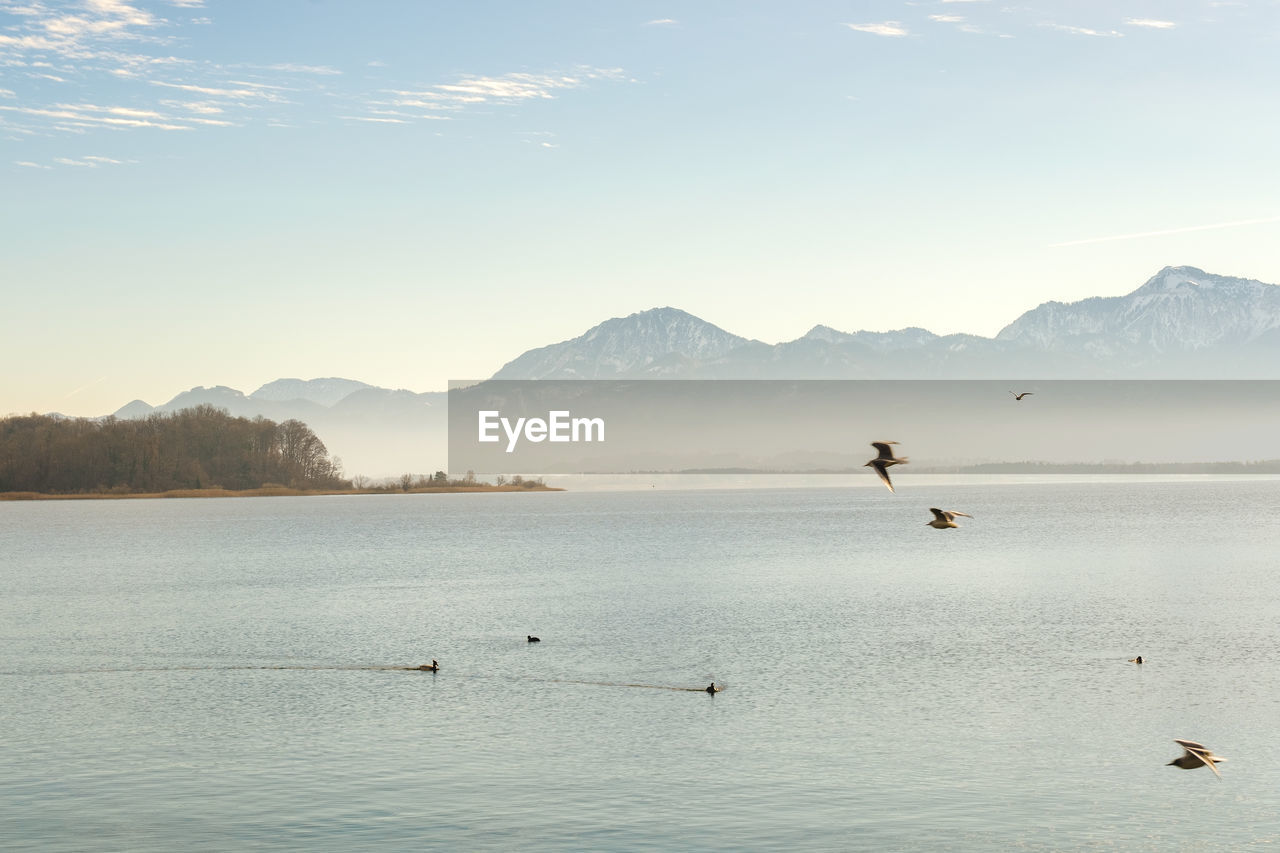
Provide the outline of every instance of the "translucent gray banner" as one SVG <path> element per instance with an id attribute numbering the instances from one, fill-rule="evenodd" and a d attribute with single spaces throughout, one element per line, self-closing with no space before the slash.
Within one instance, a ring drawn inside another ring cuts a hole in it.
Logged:
<path id="1" fill-rule="evenodd" d="M 1280 459 L 1280 381 L 1120 381 L 818 380 L 624 380 L 576 381 L 490 380 L 477 383 L 453 383 L 449 393 L 449 472 L 546 474 L 617 473 L 844 473 L 862 468 L 876 453 L 871 442 L 895 441 L 897 455 L 909 457 L 913 471 L 945 471 L 968 466 L 1235 463 Z"/>

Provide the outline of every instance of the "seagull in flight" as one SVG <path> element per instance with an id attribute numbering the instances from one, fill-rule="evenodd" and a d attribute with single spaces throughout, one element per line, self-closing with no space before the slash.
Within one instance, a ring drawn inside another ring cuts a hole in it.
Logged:
<path id="1" fill-rule="evenodd" d="M 1221 775 L 1215 764 L 1228 759 L 1213 754 L 1211 750 L 1198 742 L 1180 739 L 1175 739 L 1175 742 L 1184 748 L 1184 754 L 1179 758 L 1168 762 L 1166 766 L 1174 766 L 1184 769 L 1193 769 L 1203 766 L 1208 766 L 1221 780 Z"/>
<path id="2" fill-rule="evenodd" d="M 1018 393 L 1013 391 L 1009 391 L 1014 396 L 1016 401 L 1020 401 L 1026 396 L 1033 395 L 1034 392 L 1026 392 Z"/>
<path id="3" fill-rule="evenodd" d="M 908 459 L 904 457 L 899 458 L 894 456 L 891 446 L 898 443 L 894 441 L 882 441 L 880 442 L 872 442 L 871 446 L 877 449 L 879 455 L 874 459 L 864 463 L 864 467 L 873 467 L 888 489 L 894 493 L 894 489 L 887 470 L 890 466 L 907 463 Z"/>
<path id="4" fill-rule="evenodd" d="M 924 523 L 936 529 L 958 528 L 959 527 L 954 520 L 956 516 L 962 516 L 968 518 L 973 518 L 969 514 L 957 511 L 947 511 L 937 508 L 929 508 L 934 516 L 933 520 Z"/>

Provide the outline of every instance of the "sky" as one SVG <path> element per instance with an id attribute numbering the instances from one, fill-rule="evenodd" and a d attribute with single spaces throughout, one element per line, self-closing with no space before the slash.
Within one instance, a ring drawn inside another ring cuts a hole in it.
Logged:
<path id="1" fill-rule="evenodd" d="M 292 0 L 0 0 L 0 411 L 103 415 L 138 397 L 155 406 L 196 385 L 227 385 L 247 393 L 276 378 L 340 376 L 412 391 L 444 390 L 449 379 L 485 378 L 525 350 L 574 337 L 605 319 L 672 304 L 736 334 L 772 343 L 797 338 L 818 323 L 846 331 L 920 327 L 990 336 L 1038 303 L 1127 294 L 1168 264 L 1280 283 L 1280 2 L 1276 0 L 1045 0 L 866 0 L 862 2 L 472 2 Z"/>

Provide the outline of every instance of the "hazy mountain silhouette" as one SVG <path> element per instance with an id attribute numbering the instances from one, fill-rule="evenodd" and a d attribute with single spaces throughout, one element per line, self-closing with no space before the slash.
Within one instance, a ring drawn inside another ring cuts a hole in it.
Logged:
<path id="1" fill-rule="evenodd" d="M 262 417 L 279 422 L 291 419 L 303 421 L 321 438 L 330 453 L 341 458 L 346 473 L 383 477 L 406 473 L 429 473 L 445 466 L 446 414 L 447 392 L 419 393 L 381 388 L 352 380 L 330 378 L 305 382 L 296 379 L 278 380 L 249 395 L 225 386 L 198 387 L 182 392 L 166 403 L 154 407 L 136 399 L 114 413 L 117 418 L 141 418 L 153 413 L 167 413 L 204 404 L 227 410 L 232 416 Z M 283 388 L 307 394 L 308 398 L 279 399 Z M 327 405 L 319 401 L 332 398 L 339 388 L 347 388 L 349 392 Z"/>
<path id="2" fill-rule="evenodd" d="M 1168 379 L 1173 378 L 1280 379 L 1280 287 L 1253 280 L 1214 275 L 1192 267 L 1168 267 L 1126 296 L 1089 298 L 1075 303 L 1046 302 L 1018 317 L 992 338 L 963 334 L 940 336 L 922 328 L 845 332 L 820 324 L 798 339 L 772 345 L 740 337 L 677 308 L 657 308 L 602 322 L 573 339 L 530 350 L 501 367 L 494 379 L 597 379 L 620 378 L 677 379 Z M 377 476 L 429 472 L 445 465 L 446 393 L 393 390 L 336 378 L 274 380 L 248 395 L 226 386 L 195 387 L 156 407 L 136 399 L 114 413 L 117 418 L 135 418 L 209 403 L 234 415 L 306 422 L 345 464 L 347 472 Z"/>
<path id="3" fill-rule="evenodd" d="M 253 399 L 279 401 L 306 400 L 328 407 L 332 406 L 356 391 L 375 387 L 366 383 L 342 378 L 320 378 L 306 381 L 294 378 L 275 380 L 262 386 L 249 395 Z"/>

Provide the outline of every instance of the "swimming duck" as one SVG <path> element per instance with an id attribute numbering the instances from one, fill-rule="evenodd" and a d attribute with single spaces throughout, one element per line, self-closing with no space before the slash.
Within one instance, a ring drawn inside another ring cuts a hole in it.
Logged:
<path id="1" fill-rule="evenodd" d="M 540 638 L 532 635 L 527 635 L 527 642 L 530 643 L 541 642 Z"/>

